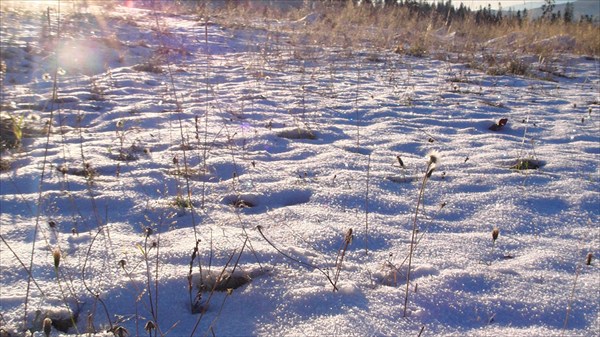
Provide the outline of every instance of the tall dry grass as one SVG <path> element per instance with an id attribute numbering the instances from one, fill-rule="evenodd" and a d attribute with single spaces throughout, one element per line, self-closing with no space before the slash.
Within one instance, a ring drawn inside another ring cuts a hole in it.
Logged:
<path id="1" fill-rule="evenodd" d="M 363 48 L 391 49 L 406 52 L 416 48 L 421 49 L 424 54 L 435 54 L 475 52 L 494 47 L 499 52 L 516 52 L 543 57 L 558 52 L 563 52 L 600 58 L 600 25 L 588 22 L 566 23 L 560 20 L 553 22 L 546 20 L 517 19 L 505 17 L 500 23 L 477 23 L 473 11 L 463 18 L 457 17 L 451 18 L 433 11 L 428 14 L 423 14 L 402 6 L 382 6 L 360 5 L 352 1 L 340 2 L 325 1 L 310 4 L 303 7 L 284 10 L 263 5 L 232 5 L 213 8 L 205 6 L 199 9 L 200 14 L 210 12 L 212 17 L 228 27 L 251 26 L 265 28 L 274 28 L 294 34 L 298 43 L 349 48 L 356 50 Z M 286 20 L 295 24 L 287 26 L 282 25 Z"/>

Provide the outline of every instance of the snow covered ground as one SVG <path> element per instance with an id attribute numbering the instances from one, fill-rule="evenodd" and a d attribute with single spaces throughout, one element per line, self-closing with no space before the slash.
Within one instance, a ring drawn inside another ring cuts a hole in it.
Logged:
<path id="1" fill-rule="evenodd" d="M 217 20 L 208 24 L 192 15 L 160 13 L 128 7 L 75 9 L 77 14 L 61 16 L 60 37 L 56 37 L 57 8 L 2 8 L 2 58 L 6 65 L 2 93 L 2 113 L 22 118 L 42 136 L 23 139 L 23 148 L 2 153 L 12 166 L 1 174 L 0 329 L 16 337 L 28 328 L 40 337 L 44 317 L 53 319 L 52 335 L 72 335 L 80 333 L 146 335 L 147 321 L 157 324 L 151 335 L 282 336 L 439 336 L 597 336 L 600 332 L 600 232 L 600 63 L 597 59 L 563 54 L 545 78 L 486 75 L 460 63 L 405 56 L 386 51 L 346 49 L 310 45 L 280 31 L 303 22 L 277 23 L 264 29 L 222 26 Z M 419 192 L 432 150 L 440 160 L 426 185 L 416 219 L 417 243 L 413 253 L 406 313 L 404 309 L 409 251 Z M 219 289 L 244 284 L 231 291 L 211 291 L 217 278 L 232 275 Z M 537 169 L 515 170 L 518 163 L 541 166 Z M 499 228 L 497 241 L 492 240 L 492 229 Z M 352 229 L 352 239 L 345 249 L 348 230 Z"/>

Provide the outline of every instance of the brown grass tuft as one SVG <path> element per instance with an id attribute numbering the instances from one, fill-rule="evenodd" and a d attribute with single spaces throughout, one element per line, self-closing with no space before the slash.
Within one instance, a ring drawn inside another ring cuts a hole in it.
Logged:
<path id="1" fill-rule="evenodd" d="M 525 19 L 521 20 L 505 17 L 501 22 L 478 22 L 474 11 L 461 17 L 455 17 L 450 20 L 448 16 L 435 11 L 426 14 L 403 6 L 381 6 L 361 5 L 351 1 L 343 2 L 314 2 L 301 8 L 289 9 L 284 11 L 270 7 L 254 5 L 235 5 L 221 7 L 210 12 L 211 17 L 233 28 L 250 27 L 269 29 L 282 20 L 292 21 L 292 25 L 277 25 L 278 29 L 291 34 L 291 45 L 306 47 L 312 45 L 359 50 L 367 47 L 390 50 L 415 56 L 433 55 L 446 58 L 450 52 L 455 56 L 450 59 L 461 62 L 465 62 L 479 52 L 487 50 L 497 54 L 518 55 L 534 55 L 544 61 L 551 61 L 556 54 L 565 52 L 581 55 L 600 56 L 600 42 L 597 25 L 589 22 L 572 22 Z M 506 65 L 510 73 L 525 73 L 526 67 L 517 61 Z M 200 13 L 204 15 L 208 13 L 205 8 Z"/>

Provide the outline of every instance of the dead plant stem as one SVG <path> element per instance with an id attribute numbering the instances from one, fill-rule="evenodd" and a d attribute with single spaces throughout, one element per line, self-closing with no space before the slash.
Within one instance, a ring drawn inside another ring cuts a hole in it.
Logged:
<path id="1" fill-rule="evenodd" d="M 418 197 L 413 220 L 411 236 L 410 247 L 408 259 L 408 266 L 406 276 L 406 282 L 405 297 L 404 304 L 403 317 L 407 317 L 409 290 L 412 262 L 415 245 L 416 244 L 415 239 L 417 232 L 417 223 L 419 208 L 424 195 L 425 187 L 427 181 L 429 177 L 430 169 L 431 164 L 429 164 L 426 172 L 423 178 Z"/>

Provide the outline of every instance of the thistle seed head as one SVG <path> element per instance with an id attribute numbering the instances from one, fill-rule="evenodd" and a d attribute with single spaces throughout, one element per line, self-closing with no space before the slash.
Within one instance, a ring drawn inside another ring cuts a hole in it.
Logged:
<path id="1" fill-rule="evenodd" d="M 432 151 L 431 151 L 427 154 L 428 162 L 427 170 L 426 175 L 427 178 L 431 177 L 432 174 L 435 170 L 440 161 L 440 153 L 434 150 Z"/>
<path id="2" fill-rule="evenodd" d="M 428 158 L 428 165 L 434 165 L 439 164 L 439 162 L 441 157 L 438 151 L 432 150 L 434 151 L 430 151 L 427 156 Z"/>

